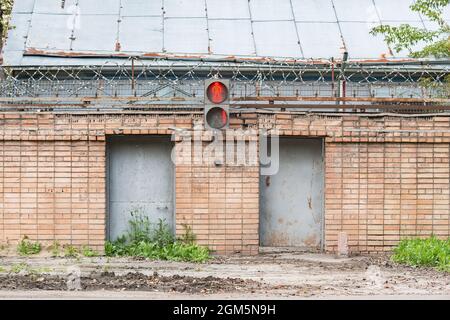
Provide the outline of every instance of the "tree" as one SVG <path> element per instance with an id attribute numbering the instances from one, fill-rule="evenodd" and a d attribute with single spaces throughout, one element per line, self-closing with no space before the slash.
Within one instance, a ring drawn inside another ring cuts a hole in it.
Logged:
<path id="1" fill-rule="evenodd" d="M 419 13 L 436 24 L 437 30 L 432 31 L 422 28 L 415 27 L 408 24 L 402 24 L 398 27 L 387 25 L 381 25 L 372 29 L 371 33 L 374 35 L 380 34 L 384 35 L 385 42 L 398 53 L 403 50 L 408 50 L 412 58 L 450 58 L 450 29 L 449 25 L 444 19 L 442 15 L 444 8 L 450 4 L 450 0 L 417 0 L 409 7 L 413 11 Z M 448 99 L 450 96 L 450 74 L 441 78 L 437 79 L 433 77 L 424 77 L 419 80 L 421 86 L 434 92 L 434 96 Z M 420 51 L 413 51 L 412 48 L 419 43 L 425 43 L 425 46 Z"/>
<path id="2" fill-rule="evenodd" d="M 424 28 L 419 28 L 406 23 L 399 26 L 381 25 L 372 29 L 372 35 L 383 34 L 386 42 L 397 53 L 403 50 L 408 50 L 411 57 L 418 58 L 446 58 L 450 57 L 450 29 L 449 25 L 444 19 L 442 13 L 444 8 L 450 4 L 450 0 L 416 0 L 409 8 L 413 11 L 419 13 L 436 24 L 437 30 L 430 31 Z M 425 47 L 421 50 L 413 52 L 412 48 L 419 43 L 425 43 Z"/>
<path id="3" fill-rule="evenodd" d="M 9 22 L 9 18 L 11 13 L 13 2 L 13 0 L 0 0 L 0 49 L 1 49 L 9 27 L 8 28 Z"/>

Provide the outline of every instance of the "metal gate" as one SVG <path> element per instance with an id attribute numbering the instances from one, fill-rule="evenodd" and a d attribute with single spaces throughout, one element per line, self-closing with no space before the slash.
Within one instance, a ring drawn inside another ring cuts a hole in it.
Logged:
<path id="1" fill-rule="evenodd" d="M 122 136 L 108 139 L 107 164 L 108 206 L 108 219 L 107 223 L 108 239 L 114 240 L 126 232 L 132 211 L 138 212 L 143 215 L 148 216 L 151 222 L 158 222 L 158 219 L 164 219 L 174 230 L 174 168 L 171 158 L 172 143 L 168 137 L 132 137 Z"/>
<path id="2" fill-rule="evenodd" d="M 280 138 L 279 153 L 279 170 L 277 174 L 272 176 L 261 176 L 260 183 L 260 238 L 261 246 L 272 247 L 287 247 L 320 248 L 322 241 L 324 168 L 323 163 L 323 145 L 321 139 Z"/>

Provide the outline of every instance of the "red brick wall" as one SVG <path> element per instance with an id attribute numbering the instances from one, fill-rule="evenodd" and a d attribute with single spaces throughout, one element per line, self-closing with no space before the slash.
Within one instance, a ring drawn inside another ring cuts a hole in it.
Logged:
<path id="1" fill-rule="evenodd" d="M 259 241 L 258 231 L 259 227 L 259 167 L 221 167 L 217 168 L 212 166 L 177 166 L 176 171 L 176 210 L 177 232 L 180 236 L 184 231 L 183 225 L 192 226 L 200 244 L 208 245 L 212 249 L 221 253 L 234 253 L 238 252 L 251 253 L 257 253 Z"/>
<path id="2" fill-rule="evenodd" d="M 10 243 L 27 236 L 49 246 L 55 240 L 61 244 L 86 245 L 97 249 L 103 247 L 105 234 L 104 230 L 105 210 L 105 186 L 104 182 L 105 174 L 105 146 L 103 142 L 91 141 L 0 141 L 0 243 Z"/>
<path id="3" fill-rule="evenodd" d="M 450 179 L 449 159 L 450 153 L 450 143 L 356 143 L 336 144 L 330 143 L 326 145 L 327 150 L 326 225 L 326 249 L 332 251 L 336 249 L 338 232 L 344 231 L 348 234 L 350 251 L 369 252 L 389 250 L 403 237 L 436 235 L 441 236 L 449 236 L 449 217 L 450 203 L 449 199 Z"/>
<path id="4" fill-rule="evenodd" d="M 249 126 L 254 128 L 281 129 L 280 134 L 304 137 L 323 137 L 326 143 L 325 246 L 328 251 L 336 251 L 338 232 L 347 232 L 351 252 L 367 252 L 389 250 L 401 237 L 417 235 L 424 236 L 434 234 L 448 237 L 450 204 L 449 185 L 450 122 L 448 117 L 435 116 L 421 117 L 332 115 L 334 116 L 277 114 L 238 114 L 230 120 L 233 127 Z M 12 244 L 25 235 L 43 242 L 59 241 L 76 245 L 87 245 L 99 249 L 103 246 L 105 234 L 105 136 L 117 134 L 172 134 L 170 127 L 192 128 L 196 122 L 201 124 L 201 115 L 71 115 L 0 113 L 0 242 Z M 176 198 L 177 232 L 182 233 L 184 224 L 191 225 L 201 244 L 208 245 L 220 253 L 256 253 L 258 249 L 259 206 L 258 201 L 258 166 L 199 166 L 181 165 L 176 167 Z"/>

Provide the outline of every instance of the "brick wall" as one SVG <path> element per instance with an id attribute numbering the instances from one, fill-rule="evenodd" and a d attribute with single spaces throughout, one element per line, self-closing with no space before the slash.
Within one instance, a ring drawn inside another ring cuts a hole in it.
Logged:
<path id="1" fill-rule="evenodd" d="M 423 117 L 331 115 L 293 115 L 284 113 L 276 114 L 237 114 L 230 120 L 233 128 L 245 127 L 279 129 L 281 135 L 307 137 L 322 137 L 325 141 L 326 163 L 325 246 L 328 251 L 336 251 L 339 232 L 348 233 L 350 250 L 354 252 L 367 252 L 389 250 L 401 237 L 417 235 L 424 236 L 432 234 L 448 237 L 450 204 L 449 185 L 450 121 L 448 117 L 434 116 Z M 197 123 L 201 125 L 201 115 L 157 115 L 153 114 L 127 115 L 65 115 L 26 113 L 0 113 L 0 242 L 12 244 L 25 235 L 43 242 L 59 241 L 76 245 L 88 245 L 99 250 L 103 246 L 105 235 L 105 135 L 126 134 L 172 134 L 170 127 L 191 128 Z M 178 165 L 176 169 L 176 194 L 177 232 L 182 233 L 184 223 L 192 226 L 201 244 L 208 245 L 220 253 L 257 253 L 258 246 L 259 207 L 258 203 L 259 169 L 257 165 L 244 166 Z"/>
<path id="2" fill-rule="evenodd" d="M 449 165 L 450 143 L 356 143 L 327 144 L 326 234 L 327 250 L 336 251 L 338 232 L 347 232 L 350 250 L 357 252 L 370 252 L 390 250 L 401 238 L 415 236 L 428 236 L 432 234 L 448 237 L 450 233 L 449 214 L 450 210 L 449 191 L 450 172 Z"/>
<path id="3" fill-rule="evenodd" d="M 24 236 L 37 240 L 46 245 L 50 245 L 55 240 L 62 244 L 85 245 L 98 249 L 103 246 L 105 234 L 104 230 L 105 210 L 105 187 L 104 183 L 105 173 L 105 146 L 103 142 L 91 141 L 0 141 L 0 242 L 5 243 L 13 243 Z"/>

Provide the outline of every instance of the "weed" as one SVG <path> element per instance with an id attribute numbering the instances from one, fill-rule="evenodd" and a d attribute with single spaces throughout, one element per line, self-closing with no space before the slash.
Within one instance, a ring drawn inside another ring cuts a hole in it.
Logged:
<path id="1" fill-rule="evenodd" d="M 41 244 L 37 242 L 31 242 L 26 235 L 19 243 L 17 250 L 19 254 L 25 256 L 39 254 L 41 250 Z"/>
<path id="2" fill-rule="evenodd" d="M 3 273 L 7 271 L 7 269 L 1 266 L 0 267 L 0 273 Z"/>
<path id="3" fill-rule="evenodd" d="M 77 248 L 71 245 L 68 245 L 64 247 L 64 257 L 71 258 L 77 258 L 79 254 L 79 252 Z"/>
<path id="4" fill-rule="evenodd" d="M 182 242 L 182 243 L 191 245 L 195 243 L 196 241 L 196 236 L 192 230 L 192 227 L 186 224 L 183 224 L 184 232 L 180 239 L 178 240 Z"/>
<path id="5" fill-rule="evenodd" d="M 61 246 L 59 242 L 55 240 L 50 247 L 50 250 L 52 257 L 57 257 L 61 254 L 60 253 Z"/>
<path id="6" fill-rule="evenodd" d="M 150 241 L 151 231 L 151 224 L 148 217 L 140 213 L 140 209 L 138 208 L 132 210 L 130 214 L 132 218 L 128 221 L 129 227 L 126 237 L 131 241 L 136 242 L 146 241 Z"/>
<path id="7" fill-rule="evenodd" d="M 166 220 L 159 219 L 159 220 L 156 227 L 153 231 L 152 237 L 151 238 L 151 242 L 156 243 L 158 247 L 163 247 L 172 244 L 175 240 L 171 230 L 169 226 L 165 221 Z"/>
<path id="8" fill-rule="evenodd" d="M 94 250 L 86 246 L 85 245 L 82 249 L 82 255 L 86 257 L 97 257 L 98 255 L 98 253 Z"/>
<path id="9" fill-rule="evenodd" d="M 29 267 L 28 265 L 24 263 L 19 263 L 21 264 L 16 264 L 11 266 L 10 271 L 10 272 L 15 273 L 20 273 L 22 271 L 26 271 L 30 268 Z"/>
<path id="10" fill-rule="evenodd" d="M 169 226 L 165 221 L 161 219 L 153 226 L 147 217 L 134 210 L 131 213 L 131 218 L 129 222 L 129 230 L 125 235 L 112 242 L 108 241 L 105 245 L 105 252 L 106 256 L 129 256 L 153 259 L 182 261 L 203 262 L 209 259 L 209 249 L 195 244 L 195 236 L 191 228 L 185 227 L 185 234 L 177 241 L 174 237 Z"/>
<path id="11" fill-rule="evenodd" d="M 421 239 L 417 238 L 413 239 L 403 239 L 394 250 L 394 253 L 391 259 L 395 262 L 412 266 L 416 266 L 433 267 L 439 270 L 450 272 L 450 237 L 446 240 L 441 240 L 433 236 L 426 239 Z"/>
<path id="12" fill-rule="evenodd" d="M 19 263 L 21 264 L 16 264 L 11 266 L 10 268 L 10 272 L 13 273 L 17 273 L 15 274 L 22 272 L 22 271 L 28 273 L 26 274 L 36 275 L 44 273 L 48 273 L 52 271 L 51 269 L 47 267 L 31 268 L 28 264 L 24 263 Z"/>

